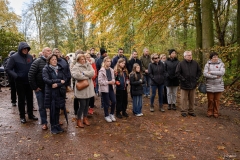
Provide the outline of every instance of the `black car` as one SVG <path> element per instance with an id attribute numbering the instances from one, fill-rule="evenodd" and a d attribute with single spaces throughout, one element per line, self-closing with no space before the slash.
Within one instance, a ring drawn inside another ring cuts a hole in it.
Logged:
<path id="1" fill-rule="evenodd" d="M 0 85 L 5 87 L 9 85 L 9 82 L 7 74 L 5 71 L 3 66 L 1 66 L 0 69 Z"/>

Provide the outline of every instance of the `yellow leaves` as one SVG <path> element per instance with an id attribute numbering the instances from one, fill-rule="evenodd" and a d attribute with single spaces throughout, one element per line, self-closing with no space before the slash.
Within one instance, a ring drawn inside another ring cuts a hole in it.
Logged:
<path id="1" fill-rule="evenodd" d="M 226 148 L 223 146 L 217 146 L 217 149 L 220 150 L 224 150 Z"/>
<path id="2" fill-rule="evenodd" d="M 100 154 L 94 153 L 94 158 L 100 157 Z"/>

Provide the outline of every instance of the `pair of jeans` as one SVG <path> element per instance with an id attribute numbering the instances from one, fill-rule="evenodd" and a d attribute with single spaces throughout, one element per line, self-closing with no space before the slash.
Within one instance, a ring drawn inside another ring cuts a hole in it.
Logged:
<path id="1" fill-rule="evenodd" d="M 35 92 L 36 97 L 38 104 L 40 117 L 41 119 L 41 124 L 45 124 L 49 123 L 47 121 L 47 114 L 46 109 L 44 105 L 45 95 L 44 91 L 40 90 L 36 92 L 35 90 Z"/>
<path id="2" fill-rule="evenodd" d="M 128 97 L 127 90 L 116 90 L 116 112 L 118 115 L 121 111 L 122 113 L 126 112 L 127 107 L 128 103 Z"/>
<path id="3" fill-rule="evenodd" d="M 104 110 L 105 117 L 109 116 L 109 110 L 108 112 L 109 105 L 111 108 L 110 114 L 114 114 L 116 102 L 116 99 L 112 86 L 109 86 L 109 92 L 104 92 L 100 93 L 102 94 L 102 99 L 103 103 L 102 103 Z M 110 101 L 111 101 L 111 105 L 110 106 Z"/>
<path id="4" fill-rule="evenodd" d="M 80 104 L 80 106 L 78 110 L 77 115 L 78 119 L 82 119 L 83 117 L 87 117 L 89 105 L 90 98 L 85 98 L 87 99 L 78 99 Z"/>
<path id="5" fill-rule="evenodd" d="M 150 86 L 151 80 L 149 76 L 147 75 L 143 75 L 143 76 L 145 83 L 144 85 L 143 83 L 143 89 L 144 95 L 150 95 Z"/>
<path id="6" fill-rule="evenodd" d="M 27 110 L 28 116 L 32 116 L 33 114 L 33 91 L 29 84 L 25 84 L 20 82 L 16 82 L 16 86 L 18 97 L 18 106 L 20 117 L 21 118 L 25 118 L 25 99 L 27 102 Z"/>
<path id="7" fill-rule="evenodd" d="M 151 85 L 152 93 L 150 100 L 152 106 L 153 105 L 156 94 L 156 90 L 158 90 L 158 95 L 159 105 L 161 106 L 163 103 L 163 91 L 164 85 L 153 85 L 152 87 Z"/>
<path id="8" fill-rule="evenodd" d="M 133 112 L 134 114 L 138 114 L 142 113 L 142 95 L 138 96 L 132 96 L 133 100 Z"/>

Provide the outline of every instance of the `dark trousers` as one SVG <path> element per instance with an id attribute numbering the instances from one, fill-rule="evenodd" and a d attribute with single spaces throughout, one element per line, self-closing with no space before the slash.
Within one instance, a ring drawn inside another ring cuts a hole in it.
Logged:
<path id="1" fill-rule="evenodd" d="M 102 92 L 102 101 L 104 102 L 103 104 L 105 117 L 108 116 L 109 116 L 109 114 L 108 110 L 109 106 L 112 106 L 111 107 L 111 109 L 110 114 L 114 114 L 116 102 L 115 96 L 112 86 L 109 86 L 109 92 L 107 93 Z M 110 105 L 110 101 L 111 101 L 111 105 Z"/>
<path id="2" fill-rule="evenodd" d="M 94 108 L 95 98 L 94 96 L 90 98 L 89 104 L 90 108 Z"/>
<path id="3" fill-rule="evenodd" d="M 11 79 L 10 81 L 11 95 L 11 103 L 16 103 L 17 101 L 16 102 L 17 96 L 16 98 L 17 94 L 15 81 Z"/>
<path id="4" fill-rule="evenodd" d="M 55 108 L 54 111 L 53 110 L 52 111 L 50 107 L 50 122 L 51 126 L 54 126 L 59 125 L 59 118 L 60 108 Z M 55 112 L 53 113 L 51 112 Z"/>
<path id="5" fill-rule="evenodd" d="M 77 115 L 78 119 L 82 119 L 83 117 L 87 117 L 89 105 L 89 102 L 90 98 L 85 98 L 87 99 L 78 99 L 80 104 L 80 106 L 78 110 Z"/>
<path id="6" fill-rule="evenodd" d="M 30 86 L 29 84 L 25 84 L 17 82 L 16 81 L 16 86 L 18 97 L 18 106 L 20 117 L 21 118 L 25 118 L 25 99 L 27 103 L 27 110 L 28 116 L 32 116 L 33 114 L 33 91 Z"/>
<path id="7" fill-rule="evenodd" d="M 126 112 L 127 107 L 128 103 L 128 97 L 127 90 L 116 90 L 116 112 L 117 114 L 121 112 Z"/>
<path id="8" fill-rule="evenodd" d="M 79 100 L 76 98 L 74 98 L 74 114 L 77 115 L 77 112 L 79 108 Z"/>

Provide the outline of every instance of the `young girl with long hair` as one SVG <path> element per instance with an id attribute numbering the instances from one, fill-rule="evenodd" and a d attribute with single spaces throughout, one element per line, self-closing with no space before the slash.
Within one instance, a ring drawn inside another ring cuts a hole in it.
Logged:
<path id="1" fill-rule="evenodd" d="M 111 64 L 111 60 L 109 57 L 105 57 L 103 60 L 102 66 L 100 70 L 99 71 L 98 80 L 99 88 L 99 92 L 101 92 L 102 96 L 103 105 L 105 117 L 105 119 L 107 122 L 111 122 L 116 121 L 114 114 L 116 102 L 114 91 L 115 80 L 114 71 L 111 67 L 110 69 Z M 111 108 L 110 115 L 109 113 L 109 105 Z M 111 100 L 111 104 L 110 106 L 110 102 Z"/>
<path id="2" fill-rule="evenodd" d="M 129 83 L 128 72 L 126 66 L 126 62 L 124 58 L 120 58 L 114 68 L 115 77 L 116 85 L 116 117 L 118 118 L 122 118 L 122 116 L 127 117 L 128 117 L 128 114 L 126 112 L 127 107 L 128 103 L 128 100 L 127 87 Z"/>
<path id="3" fill-rule="evenodd" d="M 133 65 L 133 69 L 131 73 L 130 74 L 131 93 L 131 94 L 133 101 L 133 114 L 135 114 L 137 116 L 141 116 L 143 115 L 142 110 L 142 100 L 143 88 L 142 84 L 146 83 L 145 82 L 143 79 L 143 76 L 140 69 L 140 65 L 136 63 Z"/>

